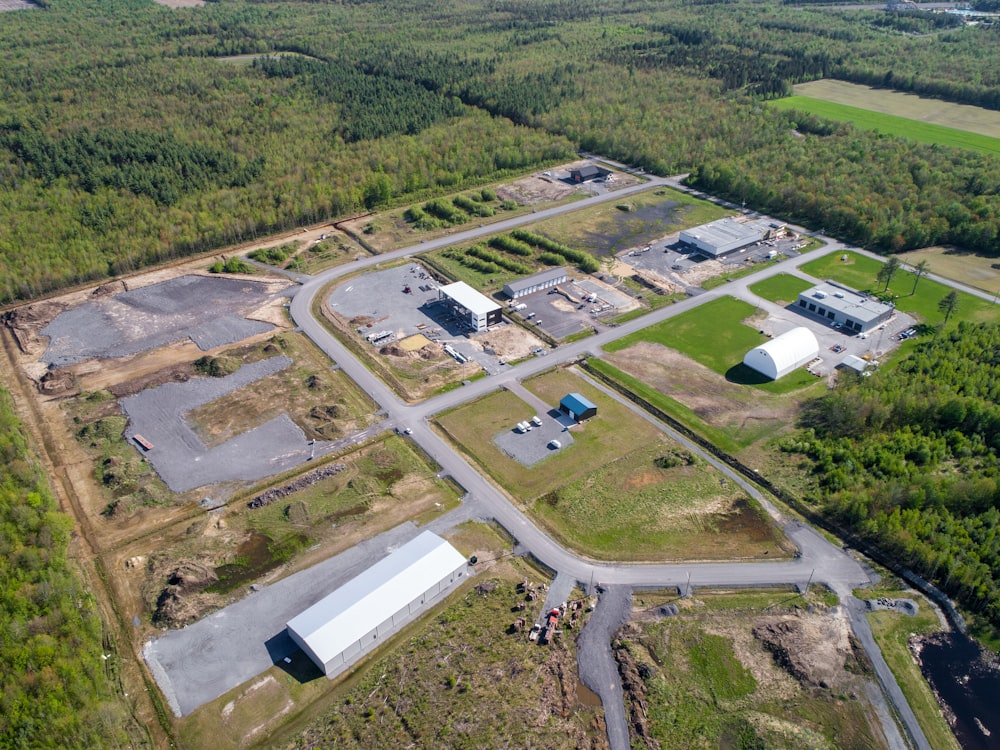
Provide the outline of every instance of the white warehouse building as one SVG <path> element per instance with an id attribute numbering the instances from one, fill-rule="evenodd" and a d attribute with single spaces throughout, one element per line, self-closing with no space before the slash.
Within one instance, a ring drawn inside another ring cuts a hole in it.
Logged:
<path id="1" fill-rule="evenodd" d="M 514 280 L 504 286 L 503 292 L 509 299 L 514 299 L 564 283 L 568 280 L 567 267 L 560 267 L 541 272 L 522 279 Z"/>
<path id="2" fill-rule="evenodd" d="M 439 299 L 448 303 L 456 314 L 467 322 L 474 331 L 479 331 L 500 323 L 502 319 L 501 309 L 499 305 L 464 282 L 460 281 L 439 288 Z"/>
<path id="3" fill-rule="evenodd" d="M 804 365 L 817 357 L 819 352 L 818 342 L 813 332 L 804 327 L 797 327 L 751 350 L 745 355 L 743 363 L 757 372 L 771 379 L 776 380 Z"/>
<path id="4" fill-rule="evenodd" d="M 292 639 L 329 678 L 370 651 L 388 636 L 413 619 L 446 591 L 464 579 L 468 562 L 451 544 L 431 532 L 424 532 L 289 621 L 286 629 Z"/>

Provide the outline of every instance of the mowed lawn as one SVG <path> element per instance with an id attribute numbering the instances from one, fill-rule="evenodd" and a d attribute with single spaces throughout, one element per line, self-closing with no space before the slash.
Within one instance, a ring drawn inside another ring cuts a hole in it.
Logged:
<path id="1" fill-rule="evenodd" d="M 855 289 L 881 292 L 884 286 L 876 278 L 883 261 L 874 259 L 851 252 L 831 254 L 800 266 L 802 271 L 819 279 L 832 279 Z M 896 306 L 901 311 L 916 315 L 924 322 L 931 325 L 940 325 L 944 318 L 938 307 L 941 300 L 951 291 L 950 287 L 926 278 L 919 279 L 914 292 L 915 274 L 901 268 L 893 277 L 888 291 L 896 296 Z M 1000 322 L 1000 307 L 991 302 L 962 292 L 958 292 L 958 305 L 949 322 L 949 327 L 953 327 L 963 320 L 976 323 L 985 322 Z"/>
<path id="2" fill-rule="evenodd" d="M 787 305 L 796 302 L 799 294 L 813 286 L 812 283 L 795 276 L 787 274 L 778 274 L 749 286 L 750 291 L 759 296 L 774 303 Z"/>
<path id="3" fill-rule="evenodd" d="M 923 260 L 927 261 L 933 273 L 988 292 L 992 294 L 1000 294 L 1000 268 L 996 267 L 998 261 L 997 257 L 990 257 L 969 252 L 962 252 L 954 248 L 939 246 L 935 246 L 899 254 L 900 260 L 909 265 L 913 265 Z"/>
<path id="4" fill-rule="evenodd" d="M 776 393 L 786 393 L 813 384 L 816 378 L 800 368 L 777 381 L 764 381 L 741 363 L 746 353 L 769 339 L 757 329 L 742 322 L 755 314 L 757 308 L 746 302 L 727 296 L 706 303 L 694 309 L 610 343 L 604 347 L 609 352 L 620 351 L 642 341 L 658 343 L 682 353 L 731 381 Z"/>
<path id="5" fill-rule="evenodd" d="M 573 444 L 530 468 L 503 453 L 491 440 L 501 431 L 510 429 L 517 420 L 530 418 L 537 410 L 509 391 L 498 391 L 441 415 L 436 421 L 440 428 L 502 486 L 526 503 L 575 480 L 629 453 L 638 444 L 654 442 L 660 434 L 654 427 L 633 412 L 571 373 L 558 371 L 529 380 L 525 385 L 554 407 L 567 392 L 579 392 L 598 406 L 598 416 L 572 430 Z"/>

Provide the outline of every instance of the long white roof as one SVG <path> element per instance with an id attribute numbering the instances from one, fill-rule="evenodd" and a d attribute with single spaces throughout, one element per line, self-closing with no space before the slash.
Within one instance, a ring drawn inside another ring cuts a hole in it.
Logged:
<path id="1" fill-rule="evenodd" d="M 489 312 L 498 308 L 498 304 L 484 295 L 470 287 L 467 283 L 461 281 L 440 287 L 440 292 L 446 295 L 474 315 L 485 315 Z"/>
<path id="2" fill-rule="evenodd" d="M 287 623 L 288 629 L 295 632 L 312 650 L 318 659 L 326 663 L 373 630 L 429 588 L 463 565 L 467 561 L 450 543 L 429 531 L 423 533 L 307 609 Z"/>

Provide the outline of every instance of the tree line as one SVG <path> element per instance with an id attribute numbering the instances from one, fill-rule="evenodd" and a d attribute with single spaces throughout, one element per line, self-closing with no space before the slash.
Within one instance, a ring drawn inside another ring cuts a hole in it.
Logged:
<path id="1" fill-rule="evenodd" d="M 952 332 L 920 345 L 894 368 L 881 370 L 871 377 L 843 377 L 835 390 L 809 404 L 803 415 L 803 430 L 780 443 L 783 450 L 807 455 L 815 489 L 813 501 L 830 514 L 937 585 L 1000 630 L 1000 406 L 1000 326 L 962 322 Z"/>

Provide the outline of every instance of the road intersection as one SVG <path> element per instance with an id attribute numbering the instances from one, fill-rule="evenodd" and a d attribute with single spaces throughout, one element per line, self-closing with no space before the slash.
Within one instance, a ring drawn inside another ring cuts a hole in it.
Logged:
<path id="1" fill-rule="evenodd" d="M 827 585 L 842 598 L 856 633 L 874 663 L 881 686 L 905 726 L 906 739 L 890 721 L 883 726 L 891 747 L 931 749 L 873 639 L 860 602 L 851 595 L 852 590 L 870 583 L 869 576 L 856 560 L 806 524 L 786 519 L 751 483 L 680 436 L 675 435 L 760 501 L 801 552 L 792 561 L 679 564 L 634 564 L 594 562 L 565 549 L 538 528 L 499 488 L 486 479 L 430 427 L 429 418 L 480 396 L 553 367 L 600 354 L 602 345 L 680 314 L 722 296 L 747 296 L 749 285 L 776 274 L 793 272 L 803 263 L 823 255 L 848 249 L 837 241 L 822 236 L 823 249 L 769 266 L 757 273 L 570 344 L 560 346 L 544 357 L 531 360 L 420 403 L 406 404 L 343 345 L 313 314 L 318 296 L 335 280 L 363 269 L 492 234 L 661 185 L 684 189 L 677 178 L 652 177 L 642 184 L 426 242 L 328 270 L 305 281 L 290 303 L 290 314 L 303 333 L 322 349 L 388 415 L 384 424 L 410 430 L 410 437 L 467 492 L 465 501 L 477 517 L 494 519 L 516 539 L 519 547 L 562 576 L 571 577 L 586 587 L 589 583 L 622 590 L 676 587 L 685 594 L 690 586 L 761 586 L 784 584 L 805 587 L 812 583 Z M 590 687 L 607 702 L 622 700 L 616 675 L 607 674 Z M 611 747 L 627 747 L 627 733 L 613 717 L 624 717 L 623 710 L 608 711 Z"/>

